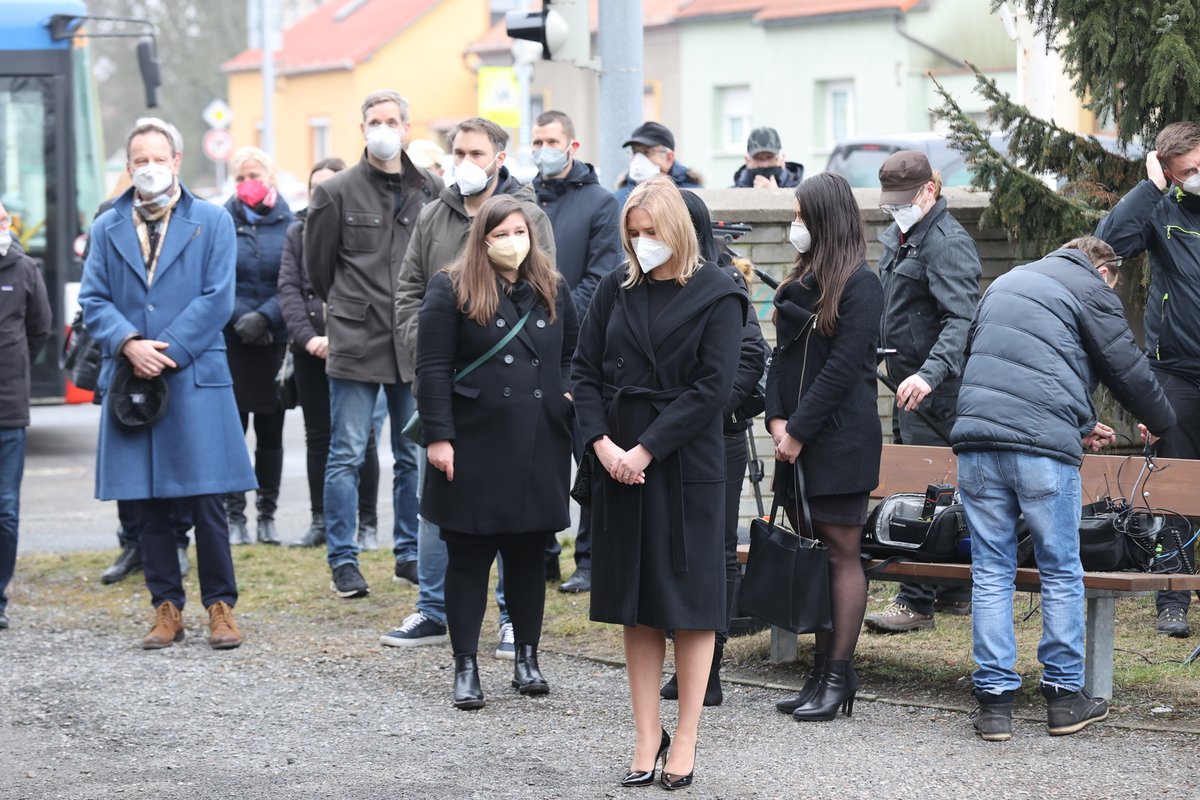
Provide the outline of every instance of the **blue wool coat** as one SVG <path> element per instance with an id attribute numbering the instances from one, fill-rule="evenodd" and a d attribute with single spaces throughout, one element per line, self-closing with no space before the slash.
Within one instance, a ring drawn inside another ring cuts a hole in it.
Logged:
<path id="1" fill-rule="evenodd" d="M 93 225 L 80 296 L 86 326 L 103 348 L 99 390 L 105 395 L 100 425 L 95 494 L 101 500 L 179 497 L 242 491 L 256 487 L 235 403 L 221 328 L 233 311 L 236 249 L 233 221 L 224 209 L 197 199 L 185 189 L 171 217 L 153 284 L 147 287 L 145 266 L 132 220 L 132 190 L 127 191 Z M 118 425 L 109 412 L 107 391 L 120 345 L 133 334 L 169 343 L 165 353 L 179 365 L 165 374 L 170 396 L 164 416 L 152 426 L 131 430 Z"/>

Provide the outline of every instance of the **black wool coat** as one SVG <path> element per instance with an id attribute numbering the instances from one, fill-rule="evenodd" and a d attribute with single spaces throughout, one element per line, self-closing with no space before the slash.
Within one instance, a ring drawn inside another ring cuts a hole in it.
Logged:
<path id="1" fill-rule="evenodd" d="M 578 333 L 576 312 L 566 282 L 559 282 L 555 322 L 549 323 L 549 312 L 539 300 L 521 331 L 501 351 L 456 383 L 451 376 L 491 350 L 523 316 L 503 290 L 496 316 L 482 327 L 458 310 L 450 275 L 442 271 L 432 278 L 419 313 L 416 356 L 416 399 L 427 442 L 450 440 L 454 448 L 454 481 L 432 466 L 426 470 L 420 507 L 421 516 L 444 529 L 469 534 L 547 533 L 562 530 L 570 525 L 568 498 L 572 453 L 568 372 Z"/>
<path id="2" fill-rule="evenodd" d="M 646 283 L 624 290 L 625 269 L 611 272 L 602 279 L 583 323 L 571 371 L 580 433 L 589 446 L 605 434 L 625 450 L 640 443 L 654 456 L 641 486 L 619 484 L 596 462 L 592 485 L 592 570 L 591 619 L 605 623 L 716 631 L 725 625 L 724 506 L 725 458 L 722 417 L 738 368 L 741 331 L 748 305 L 745 294 L 713 263 L 704 263 L 655 320 L 650 320 Z"/>
<path id="3" fill-rule="evenodd" d="M 876 352 L 884 297 L 879 279 L 865 262 L 849 277 L 840 300 L 835 334 L 826 337 L 815 329 L 815 310 L 821 293 L 813 280 L 811 287 L 799 280 L 782 287 L 775 298 L 777 342 L 767 378 L 765 419 L 786 418 L 788 433 L 804 445 L 800 457 L 809 496 L 869 492 L 878 485 L 883 436 L 877 408 Z"/>

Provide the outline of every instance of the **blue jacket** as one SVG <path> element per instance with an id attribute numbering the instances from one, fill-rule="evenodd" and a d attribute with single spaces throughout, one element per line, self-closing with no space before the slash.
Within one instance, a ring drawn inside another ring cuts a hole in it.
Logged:
<path id="1" fill-rule="evenodd" d="M 282 196 L 268 214 L 257 222 L 250 222 L 241 201 L 234 196 L 224 206 L 234 220 L 237 237 L 237 255 L 234 311 L 224 330 L 227 341 L 241 342 L 232 326 L 243 314 L 256 311 L 270 319 L 273 343 L 280 344 L 287 342 L 288 334 L 278 296 L 278 278 L 287 230 L 296 219 Z"/>
<path id="2" fill-rule="evenodd" d="M 86 326 L 103 350 L 98 389 L 105 395 L 100 423 L 95 495 L 101 500 L 181 497 L 242 491 L 256 487 L 236 406 L 221 327 L 233 312 L 236 240 L 232 219 L 222 208 L 197 199 L 185 188 L 169 222 L 153 284 L 147 287 L 145 266 L 133 224 L 132 188 L 93 223 L 80 296 Z M 165 374 L 169 395 L 165 415 L 151 427 L 123 429 L 109 414 L 107 392 L 119 347 L 134 334 L 169 344 L 165 352 L 179 367 Z"/>
<path id="3" fill-rule="evenodd" d="M 568 176 L 560 180 L 544 180 L 540 174 L 532 181 L 538 204 L 549 218 L 554 234 L 557 270 L 564 276 L 579 317 L 585 314 L 599 280 L 608 272 L 621 265 L 625 259 L 620 239 L 620 207 L 611 194 L 601 186 L 591 165 L 576 160 Z"/>
<path id="4" fill-rule="evenodd" d="M 1099 382 L 1104 382 L 1118 401 L 1157 435 L 1162 435 L 1176 424 L 1176 416 L 1129 330 L 1119 298 L 1104 282 L 1088 258 L 1076 249 L 1060 249 L 1040 260 L 1015 269 L 996 279 L 982 298 L 968 336 L 968 353 L 958 405 L 958 417 L 951 434 L 955 453 L 978 450 L 1008 450 L 1048 457 L 1077 466 L 1082 461 L 1081 439 L 1092 431 L 1098 418 L 1091 398 Z"/>
<path id="5" fill-rule="evenodd" d="M 667 175 L 676 183 L 678 188 L 703 188 L 700 175 L 676 161 Z M 621 176 L 618 187 L 613 193 L 618 203 L 619 207 L 623 207 L 625 203 L 636 184 L 626 174 Z"/>

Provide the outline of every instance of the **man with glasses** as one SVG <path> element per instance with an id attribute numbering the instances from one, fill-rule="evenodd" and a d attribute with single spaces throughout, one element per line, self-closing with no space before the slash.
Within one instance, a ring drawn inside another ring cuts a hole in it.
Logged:
<path id="1" fill-rule="evenodd" d="M 882 190 L 879 206 L 895 220 L 879 237 L 884 251 L 878 264 L 885 297 L 881 331 L 882 347 L 896 351 L 885 360 L 888 375 L 898 384 L 896 408 L 893 417 L 893 441 L 897 444 L 942 446 L 955 421 L 968 330 L 978 300 L 981 265 L 974 240 L 949 213 L 946 200 L 941 197 L 941 177 L 932 170 L 925 155 L 916 151 L 900 151 L 887 158 L 879 172 Z M 904 582 L 894 602 L 884 611 L 864 617 L 867 629 L 878 633 L 897 633 L 934 628 L 934 609 L 965 616 L 971 610 L 970 589 Z"/>
<path id="2" fill-rule="evenodd" d="M 1178 418 L 1178 425 L 1157 443 L 1157 455 L 1170 458 L 1200 458 L 1200 124 L 1180 121 L 1163 128 L 1146 160 L 1147 179 L 1140 182 L 1099 224 L 1094 235 L 1110 244 L 1119 258 L 1128 259 L 1148 251 L 1152 269 L 1144 320 L 1144 345 L 1153 370 Z M 1184 591 L 1159 591 L 1156 597 L 1157 632 L 1181 639 L 1191 634 L 1187 614 L 1191 594 Z"/>
<path id="3" fill-rule="evenodd" d="M 626 174 L 622 176 L 614 193 L 619 205 L 623 206 L 635 185 L 661 174 L 665 174 L 673 180 L 679 188 L 702 188 L 702 179 L 699 174 L 676 161 L 674 136 L 669 129 L 657 122 L 646 122 L 637 128 L 622 146 L 630 148 L 630 165 Z"/>

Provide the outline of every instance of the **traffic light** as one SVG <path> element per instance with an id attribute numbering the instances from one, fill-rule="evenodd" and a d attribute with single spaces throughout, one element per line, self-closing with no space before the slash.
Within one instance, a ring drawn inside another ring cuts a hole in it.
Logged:
<path id="1" fill-rule="evenodd" d="M 588 0 L 544 0 L 542 11 L 515 11 L 506 13 L 506 30 L 510 37 L 534 42 L 541 45 L 543 59 L 571 62 L 585 67 L 594 65 L 591 55 L 591 34 L 588 15 Z"/>

